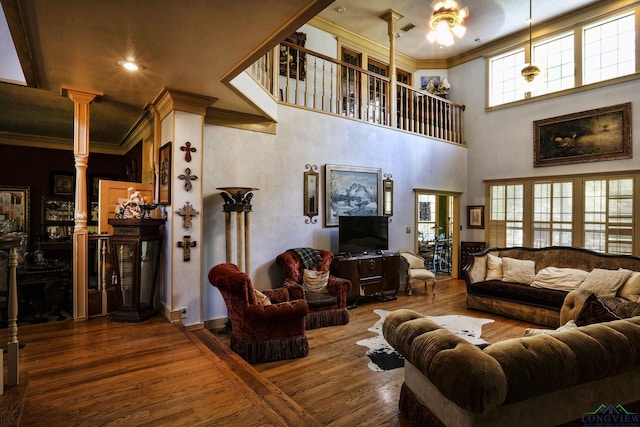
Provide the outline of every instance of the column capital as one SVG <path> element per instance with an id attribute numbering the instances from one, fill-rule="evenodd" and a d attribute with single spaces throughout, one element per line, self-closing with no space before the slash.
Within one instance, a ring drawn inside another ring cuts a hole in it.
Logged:
<path id="1" fill-rule="evenodd" d="M 103 96 L 103 92 L 96 92 L 78 89 L 62 86 L 61 91 L 62 96 L 68 97 L 70 99 L 75 102 L 89 104 L 95 100 L 99 102 Z"/>
<path id="2" fill-rule="evenodd" d="M 177 110 L 206 116 L 206 108 L 217 102 L 217 98 L 165 88 L 152 103 L 157 110 L 161 119 L 165 117 L 173 110 Z"/>

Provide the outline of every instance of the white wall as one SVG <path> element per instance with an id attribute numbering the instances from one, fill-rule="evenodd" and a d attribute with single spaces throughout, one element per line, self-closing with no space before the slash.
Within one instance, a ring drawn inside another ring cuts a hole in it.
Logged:
<path id="1" fill-rule="evenodd" d="M 448 70 L 449 79 L 452 83 L 450 97 L 458 103 L 466 104 L 465 119 L 465 136 L 468 146 L 467 192 L 461 204 L 486 205 L 484 179 L 565 175 L 594 172 L 620 171 L 637 169 L 640 165 L 637 157 L 630 159 L 533 168 L 533 122 L 537 120 L 629 102 L 637 102 L 640 91 L 640 80 L 628 82 L 504 109 L 489 112 L 485 112 L 485 60 L 479 59 Z M 638 109 L 632 106 L 632 139 L 635 153 L 639 152 L 640 121 Z M 485 240 L 483 230 L 468 230 L 464 228 L 462 240 Z"/>
<path id="2" fill-rule="evenodd" d="M 308 246 L 337 251 L 337 227 L 324 228 L 324 176 L 323 165 L 332 164 L 381 168 L 383 173 L 391 173 L 394 181 L 394 213 L 390 225 L 390 250 L 414 248 L 414 187 L 463 192 L 466 184 L 466 149 L 456 145 L 435 141 L 382 127 L 297 108 L 279 105 L 277 135 L 272 135 L 205 124 L 204 144 L 203 201 L 202 217 L 204 229 L 203 244 L 203 320 L 220 318 L 227 315 L 221 296 L 208 282 L 206 275 L 211 267 L 225 261 L 225 239 L 223 202 L 216 187 L 235 186 L 259 187 L 252 201 L 251 228 L 251 277 L 258 290 L 281 286 L 282 274 L 275 262 L 276 255 L 290 248 Z M 321 194 L 320 215 L 316 224 L 305 224 L 303 213 L 303 175 L 306 164 L 317 164 L 321 173 Z M 233 239 L 235 243 L 235 222 L 232 222 Z M 406 234 L 405 227 L 411 227 L 411 234 Z M 231 253 L 235 260 L 235 246 Z"/>

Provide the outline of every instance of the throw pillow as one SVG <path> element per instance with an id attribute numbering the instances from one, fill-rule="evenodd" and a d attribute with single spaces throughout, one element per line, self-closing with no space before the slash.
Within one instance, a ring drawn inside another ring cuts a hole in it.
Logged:
<path id="1" fill-rule="evenodd" d="M 579 286 L 582 284 L 589 274 L 588 272 L 580 269 L 551 267 L 546 267 L 537 273 L 531 286 L 535 287 L 569 291 L 575 290 Z"/>
<path id="2" fill-rule="evenodd" d="M 305 291 L 312 292 L 319 292 L 328 293 L 327 287 L 329 276 L 329 271 L 323 271 L 309 270 L 305 269 L 303 276 L 303 287 Z"/>
<path id="3" fill-rule="evenodd" d="M 502 280 L 503 274 L 502 262 L 502 258 L 491 254 L 487 254 L 487 271 L 486 280 Z"/>
<path id="4" fill-rule="evenodd" d="M 621 297 L 630 301 L 640 302 L 640 272 L 633 272 L 618 291 L 617 296 Z"/>
<path id="5" fill-rule="evenodd" d="M 552 332 L 556 332 L 574 329 L 578 327 L 578 326 L 574 320 L 569 320 L 569 321 L 555 330 L 551 329 L 543 329 L 527 328 L 524 332 L 524 336 L 531 336 L 543 334 L 547 334 Z"/>
<path id="6" fill-rule="evenodd" d="M 254 292 L 256 303 L 263 306 L 271 305 L 271 302 L 268 297 L 261 292 L 262 291 L 256 290 L 254 288 Z"/>
<path id="7" fill-rule="evenodd" d="M 606 322 L 621 319 L 617 315 L 610 310 L 595 294 L 591 293 L 584 302 L 583 306 L 576 317 L 576 324 L 582 326 L 595 323 Z"/>
<path id="8" fill-rule="evenodd" d="M 592 292 L 598 296 L 614 296 L 619 289 L 631 275 L 632 271 L 624 269 L 613 270 L 594 268 L 589 274 L 583 283 L 579 287 L 578 289 Z"/>
<path id="9" fill-rule="evenodd" d="M 506 257 L 502 257 L 502 266 L 503 274 L 502 281 L 507 282 L 530 284 L 534 281 L 535 275 L 535 262 L 531 260 L 523 260 Z"/>

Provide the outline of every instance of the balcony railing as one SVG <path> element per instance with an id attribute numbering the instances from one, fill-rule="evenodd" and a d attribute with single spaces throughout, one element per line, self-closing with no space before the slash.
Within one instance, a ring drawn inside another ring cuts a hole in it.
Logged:
<path id="1" fill-rule="evenodd" d="M 256 80 L 281 101 L 285 103 L 380 125 L 394 127 L 406 131 L 459 144 L 464 144 L 463 121 L 464 106 L 427 92 L 402 83 L 396 83 L 394 92 L 389 78 L 287 42 L 281 42 L 278 59 L 271 52 L 260 59 L 249 70 Z M 395 106 L 390 102 L 395 97 Z"/>

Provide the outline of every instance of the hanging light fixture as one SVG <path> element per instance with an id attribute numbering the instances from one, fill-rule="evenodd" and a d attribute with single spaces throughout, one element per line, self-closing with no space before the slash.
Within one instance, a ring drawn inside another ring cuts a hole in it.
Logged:
<path id="1" fill-rule="evenodd" d="M 464 36 L 466 29 L 464 25 L 464 19 L 469 15 L 467 7 L 461 8 L 458 2 L 454 0 L 446 0 L 442 1 L 435 1 L 433 4 L 434 11 L 429 21 L 431 30 L 426 38 L 432 43 L 436 42 L 442 46 L 450 46 L 454 44 L 454 35 L 460 38 Z"/>
<path id="2" fill-rule="evenodd" d="M 525 66 L 521 71 L 521 74 L 528 83 L 532 83 L 536 76 L 540 74 L 540 68 L 532 64 L 533 57 L 532 44 L 532 0 L 530 0 L 529 28 L 529 54 L 530 60 L 529 65 Z"/>

